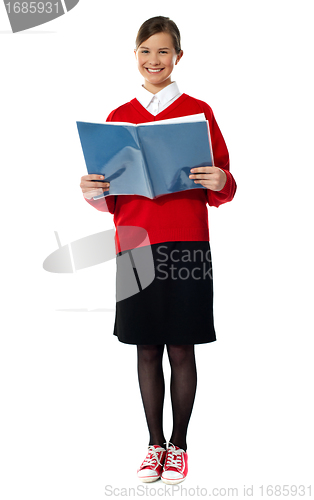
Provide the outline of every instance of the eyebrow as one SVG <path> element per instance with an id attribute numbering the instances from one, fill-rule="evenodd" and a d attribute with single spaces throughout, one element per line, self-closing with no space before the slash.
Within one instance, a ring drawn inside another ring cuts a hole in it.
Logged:
<path id="1" fill-rule="evenodd" d="M 168 47 L 163 47 L 165 48 L 160 48 L 157 50 L 161 50 L 165 49 L 170 50 Z M 149 49 L 148 47 L 140 46 L 140 48 Z"/>

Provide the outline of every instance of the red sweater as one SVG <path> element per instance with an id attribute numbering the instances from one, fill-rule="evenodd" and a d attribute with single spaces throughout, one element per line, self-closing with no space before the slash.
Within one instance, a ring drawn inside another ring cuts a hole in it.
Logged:
<path id="1" fill-rule="evenodd" d="M 108 211 L 114 215 L 114 222 L 116 229 L 116 251 L 128 250 L 139 246 L 170 241 L 209 241 L 208 210 L 206 204 L 217 207 L 222 204 L 232 200 L 236 191 L 236 183 L 229 169 L 229 154 L 223 137 L 216 121 L 212 110 L 208 104 L 184 93 L 165 109 L 155 116 L 150 113 L 135 99 L 119 107 L 111 112 L 106 121 L 127 122 L 137 124 L 201 113 L 204 113 L 210 128 L 215 166 L 221 168 L 228 175 L 225 185 L 221 191 L 213 191 L 209 189 L 193 189 L 164 195 L 152 200 L 138 195 L 110 195 L 98 200 L 85 200 L 99 211 Z M 143 241 L 143 234 L 148 235 L 149 240 Z M 138 229 L 136 235 L 136 227 L 144 229 Z M 120 226 L 126 226 L 123 230 Z"/>

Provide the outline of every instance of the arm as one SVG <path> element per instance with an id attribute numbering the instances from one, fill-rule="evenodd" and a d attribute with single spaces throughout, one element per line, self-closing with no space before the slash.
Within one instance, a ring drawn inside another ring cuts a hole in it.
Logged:
<path id="1" fill-rule="evenodd" d="M 214 161 L 214 165 L 224 172 L 226 175 L 226 181 L 224 187 L 219 191 L 214 191 L 210 189 L 206 189 L 206 195 L 209 206 L 215 206 L 217 207 L 222 204 L 232 200 L 236 192 L 237 186 L 235 180 L 229 170 L 229 154 L 224 139 L 210 107 L 206 103 L 202 102 L 204 112 L 207 120 L 208 120 L 211 134 Z"/>

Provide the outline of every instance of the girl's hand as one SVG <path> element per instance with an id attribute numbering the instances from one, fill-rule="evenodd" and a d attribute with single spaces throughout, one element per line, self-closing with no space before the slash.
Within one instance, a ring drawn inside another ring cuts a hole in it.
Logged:
<path id="1" fill-rule="evenodd" d="M 81 181 L 80 186 L 82 190 L 83 194 L 86 199 L 90 199 L 97 196 L 101 195 L 105 191 L 109 190 L 110 183 L 99 182 L 104 179 L 104 176 L 96 174 L 88 174 L 90 175 L 85 175 L 81 177 Z"/>
<path id="2" fill-rule="evenodd" d="M 227 176 L 226 173 L 217 167 L 213 166 L 206 166 L 204 167 L 198 167 L 191 169 L 191 175 L 188 176 L 191 180 L 195 179 L 194 182 L 202 184 L 205 188 L 210 189 L 214 191 L 219 191 L 223 189 L 227 180 Z"/>

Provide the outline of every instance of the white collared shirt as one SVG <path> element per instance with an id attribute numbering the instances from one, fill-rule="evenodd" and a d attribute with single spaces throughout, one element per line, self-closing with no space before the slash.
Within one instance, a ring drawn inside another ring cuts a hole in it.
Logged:
<path id="1" fill-rule="evenodd" d="M 180 92 L 176 82 L 172 82 L 172 83 L 161 90 L 157 93 L 153 94 L 143 87 L 143 84 L 140 88 L 136 97 L 140 104 L 148 110 L 151 114 L 155 116 L 159 113 L 165 109 L 171 104 L 179 97 L 183 94 Z"/>

